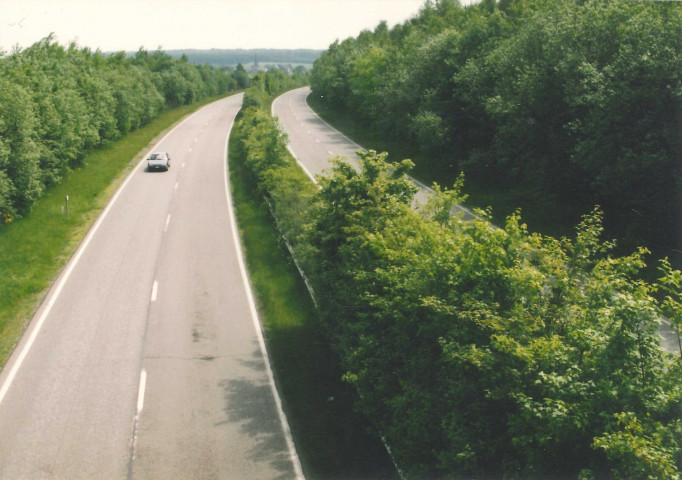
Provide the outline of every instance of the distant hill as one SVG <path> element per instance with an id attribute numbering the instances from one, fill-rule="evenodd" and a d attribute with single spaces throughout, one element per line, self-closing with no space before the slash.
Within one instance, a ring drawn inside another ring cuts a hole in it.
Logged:
<path id="1" fill-rule="evenodd" d="M 166 50 L 166 53 L 177 59 L 185 54 L 189 61 L 196 64 L 207 64 L 215 66 L 236 66 L 240 63 L 246 67 L 257 65 L 275 65 L 279 64 L 296 66 L 301 65 L 311 68 L 313 63 L 321 54 L 323 50 L 301 49 L 290 50 L 282 49 L 215 49 L 205 50 L 188 49 L 184 50 Z"/>

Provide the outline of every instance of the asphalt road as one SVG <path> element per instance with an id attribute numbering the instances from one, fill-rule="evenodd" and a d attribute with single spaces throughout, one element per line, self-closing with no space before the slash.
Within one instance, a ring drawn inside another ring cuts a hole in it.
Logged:
<path id="1" fill-rule="evenodd" d="M 314 180 L 315 176 L 322 174 L 331 167 L 329 159 L 338 156 L 345 157 L 347 161 L 358 168 L 359 162 L 356 155 L 357 151 L 365 149 L 332 127 L 319 117 L 308 105 L 306 99 L 310 93 L 310 87 L 303 87 L 288 92 L 277 98 L 272 105 L 272 114 L 278 117 L 289 138 L 289 150 L 310 178 Z M 419 188 L 415 198 L 415 207 L 425 203 L 433 192 L 431 188 L 411 177 L 413 183 Z M 476 217 L 470 210 L 458 205 L 453 213 L 461 212 L 465 221 Z"/>
<path id="2" fill-rule="evenodd" d="M 165 173 L 148 173 L 144 162 L 137 166 L 117 193 L 49 293 L 0 377 L 0 479 L 174 479 L 302 479 L 301 469 L 277 395 L 239 250 L 227 187 L 226 140 L 242 98 L 239 94 L 211 104 L 185 120 L 152 149 L 170 152 L 173 167 Z"/>
<path id="3" fill-rule="evenodd" d="M 346 157 L 349 162 L 357 167 L 359 164 L 355 152 L 365 149 L 343 135 L 320 118 L 308 105 L 306 100 L 310 92 L 310 87 L 304 87 L 288 92 L 277 98 L 272 105 L 272 114 L 278 118 L 289 139 L 289 150 L 312 180 L 317 175 L 323 174 L 331 165 L 329 161 L 330 157 L 341 156 Z M 668 321 L 664 320 L 659 329 L 662 338 L 661 345 L 669 352 L 680 355 L 680 350 L 677 335 Z M 412 179 L 419 188 L 416 205 L 423 204 L 431 193 L 431 189 L 416 180 Z M 458 205 L 457 209 L 461 211 L 465 220 L 474 219 L 474 213 Z"/>
<path id="4" fill-rule="evenodd" d="M 358 166 L 356 151 L 365 149 L 334 129 L 318 116 L 307 104 L 306 99 L 311 90 L 308 86 L 287 92 L 274 100 L 272 104 L 272 114 L 278 118 L 289 137 L 289 149 L 303 169 L 313 181 L 315 176 L 323 174 L 331 166 L 329 159 L 336 156 L 344 156 L 352 164 Z"/>

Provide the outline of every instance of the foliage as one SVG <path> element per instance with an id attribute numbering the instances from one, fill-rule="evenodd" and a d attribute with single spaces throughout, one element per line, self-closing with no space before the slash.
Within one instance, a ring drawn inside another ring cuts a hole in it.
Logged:
<path id="1" fill-rule="evenodd" d="M 415 17 L 388 30 L 384 23 L 355 37 L 333 43 L 317 60 L 311 73 L 313 96 L 328 107 L 353 113 L 359 121 L 389 137 L 405 139 L 426 156 L 434 171 L 464 172 L 471 179 L 490 188 L 521 184 L 582 212 L 598 203 L 605 213 L 604 227 L 630 250 L 643 242 L 660 256 L 682 249 L 681 197 L 682 181 L 682 145 L 679 133 L 682 109 L 682 9 L 677 2 L 643 2 L 586 0 L 490 1 L 462 8 L 456 0 L 427 1 Z"/>
<path id="2" fill-rule="evenodd" d="M 259 116 L 259 130 L 277 130 L 276 124 L 264 113 L 243 106 L 244 113 L 241 121 L 236 122 L 232 131 L 229 156 L 231 191 L 249 268 L 249 276 L 256 296 L 268 343 L 268 352 L 277 376 L 280 392 L 286 404 L 287 414 L 307 479 L 326 479 L 368 478 L 390 480 L 398 476 L 378 436 L 367 431 L 368 418 L 352 410 L 356 393 L 352 386 L 343 382 L 337 356 L 330 351 L 329 343 L 321 340 L 317 312 L 281 238 L 297 239 L 296 227 L 305 217 L 307 205 L 316 190 L 302 170 L 294 164 L 286 151 L 282 151 L 287 160 L 266 167 L 270 192 L 262 195 L 263 188 L 256 185 L 252 162 L 246 162 L 245 150 L 240 145 L 247 138 L 242 126 L 253 122 L 252 116 Z M 278 221 L 273 225 L 273 210 Z M 250 145 L 258 144 L 249 140 Z"/>
<path id="3" fill-rule="evenodd" d="M 618 426 L 623 428 L 613 433 L 607 433 L 600 437 L 594 439 L 595 447 L 604 449 L 610 460 L 615 460 L 615 466 L 613 470 L 613 477 L 617 479 L 631 479 L 654 480 L 663 478 L 670 479 L 679 479 L 679 474 L 674 466 L 672 452 L 668 449 L 662 448 L 659 441 L 644 434 L 645 430 L 634 414 L 625 412 L 615 415 Z"/>
<path id="4" fill-rule="evenodd" d="M 302 230 L 302 221 L 315 189 L 287 152 L 288 138 L 277 121 L 264 110 L 275 96 L 287 90 L 301 86 L 305 79 L 298 73 L 289 76 L 277 69 L 253 75 L 252 86 L 245 91 L 239 122 L 233 133 L 236 154 L 242 159 L 247 171 L 260 193 L 267 197 L 277 220 L 280 231 L 287 240 L 293 244 L 297 244 L 297 239 Z"/>
<path id="5" fill-rule="evenodd" d="M 502 230 L 483 220 L 468 222 L 442 214 L 458 198 L 461 181 L 451 190 L 436 189 L 435 197 L 420 215 L 410 209 L 413 188 L 403 175 L 410 163 L 384 163 L 384 156 L 371 151 L 360 155 L 363 167 L 360 173 L 339 160 L 330 176 L 321 180 L 322 188 L 310 210 L 306 240 L 312 253 L 311 276 L 325 325 L 348 370 L 345 376 L 361 393 L 360 409 L 376 421 L 409 478 L 491 477 L 552 478 L 560 472 L 563 479 L 591 473 L 603 478 L 612 468 L 614 477 L 636 478 L 640 471 L 677 474 L 672 454 L 679 442 L 675 412 L 679 412 L 681 379 L 674 360 L 661 350 L 657 330 L 662 307 L 652 295 L 655 287 L 634 278 L 643 265 L 644 248 L 626 257 L 613 257 L 601 241 L 601 212 L 595 209 L 578 227 L 575 240 L 559 239 L 528 233 L 517 214 L 510 217 Z M 622 436 L 612 436 L 615 415 L 628 411 L 638 430 L 626 430 L 635 440 L 636 452 L 624 450 Z"/>
<path id="6" fill-rule="evenodd" d="M 680 340 L 680 333 L 682 330 L 682 272 L 679 270 L 673 270 L 667 258 L 661 260 L 660 270 L 663 275 L 659 280 L 658 287 L 663 294 L 662 307 L 665 314 L 677 331 L 678 337 L 678 343 Z M 681 357 L 682 355 L 682 342 L 679 344 Z"/>
<path id="7" fill-rule="evenodd" d="M 237 134 L 249 169 L 263 192 L 274 201 L 276 215 L 314 291 L 322 328 L 341 358 L 347 380 L 361 393 L 357 408 L 374 421 L 408 478 L 677 478 L 681 462 L 682 364 L 661 350 L 657 330 L 662 314 L 678 310 L 680 273 L 664 262 L 661 283 L 652 285 L 636 278 L 645 263 L 646 248 L 622 257 L 612 255 L 613 242 L 603 242 L 603 212 L 598 208 L 582 219 L 572 240 L 529 233 L 516 213 L 501 230 L 483 219 L 467 222 L 451 214 L 453 205 L 462 200 L 463 176 L 448 190 L 435 185 L 433 199 L 416 213 L 411 208 L 415 188 L 405 175 L 412 162 L 386 162 L 387 156 L 373 151 L 359 153 L 359 171 L 338 157 L 329 176 L 319 177 L 320 192 L 304 187 L 305 177 L 288 175 L 294 166 L 284 151 L 283 135 L 276 123 L 250 107 Z M 660 302 L 654 295 L 662 290 L 669 295 Z"/>
<path id="8" fill-rule="evenodd" d="M 255 174 L 260 189 L 265 192 L 271 191 L 274 186 L 271 182 L 273 170 L 288 165 L 287 157 L 285 155 L 287 142 L 287 138 L 279 126 L 273 122 L 269 114 L 261 109 L 248 106 L 241 122 L 241 142 L 240 149 L 243 153 L 244 161 L 248 169 Z"/>
<path id="9" fill-rule="evenodd" d="M 237 89 L 237 81 L 233 73 L 208 67 L 188 64 L 186 57 L 176 61 L 162 51 L 150 52 L 140 50 L 133 58 L 127 59 L 123 52 L 107 55 L 84 48 L 80 49 L 73 43 L 65 47 L 59 45 L 49 36 L 24 50 L 18 50 L 7 56 L 0 56 L 0 225 L 28 213 L 36 200 L 49 188 L 59 183 L 70 170 L 80 167 L 87 153 L 148 123 L 168 107 L 188 104 Z"/>

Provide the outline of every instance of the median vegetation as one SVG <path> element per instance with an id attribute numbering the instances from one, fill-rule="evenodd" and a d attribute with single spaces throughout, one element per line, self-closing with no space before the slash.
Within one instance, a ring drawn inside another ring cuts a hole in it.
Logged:
<path id="1" fill-rule="evenodd" d="M 272 205 L 281 230 L 310 283 L 317 306 L 318 328 L 339 356 L 344 379 L 358 390 L 356 408 L 368 417 L 377 433 L 383 434 L 406 478 L 633 478 L 678 478 L 682 461 L 682 366 L 679 358 L 660 349 L 657 326 L 663 314 L 680 318 L 680 272 L 661 264 L 661 283 L 649 284 L 635 278 L 644 265 L 645 248 L 623 256 L 612 255 L 612 243 L 602 241 L 602 212 L 598 208 L 583 217 L 572 239 L 529 233 L 518 214 L 509 215 L 502 229 L 489 224 L 490 211 L 478 211 L 482 219 L 468 222 L 450 214 L 453 204 L 462 201 L 459 182 L 451 190 L 438 187 L 432 200 L 417 213 L 410 208 L 415 188 L 406 177 L 411 161 L 389 162 L 386 155 L 372 151 L 360 154 L 361 172 L 339 158 L 329 176 L 319 178 L 319 189 L 305 184 L 305 176 L 285 174 L 293 168 L 285 149 L 285 134 L 262 112 L 254 107 L 245 112 L 239 135 L 241 154 L 250 176 Z M 661 303 L 653 295 L 664 289 L 670 295 Z"/>

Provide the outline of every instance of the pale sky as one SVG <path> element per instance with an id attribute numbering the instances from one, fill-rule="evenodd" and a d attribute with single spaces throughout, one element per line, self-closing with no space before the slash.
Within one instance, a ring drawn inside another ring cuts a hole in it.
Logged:
<path id="1" fill-rule="evenodd" d="M 193 48 L 199 49 L 222 48 L 276 48 L 291 49 L 300 48 L 325 49 L 334 41 L 356 36 L 364 29 L 373 29 L 383 19 L 391 27 L 416 15 L 426 0 L 0 0 L 0 50 L 10 54 L 16 45 L 24 49 L 53 32 L 58 43 L 65 46 L 74 40 L 78 46 L 105 51 L 136 51 L 141 47 L 147 50 L 167 50 Z M 468 4 L 475 0 L 463 0 L 461 4 Z"/>

